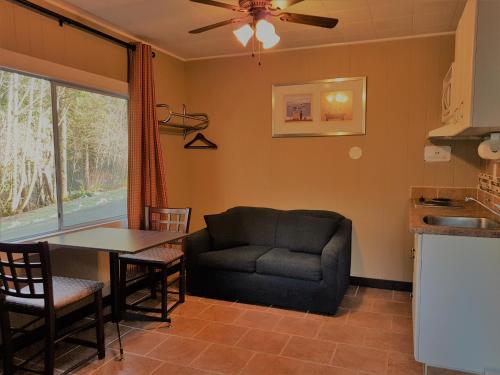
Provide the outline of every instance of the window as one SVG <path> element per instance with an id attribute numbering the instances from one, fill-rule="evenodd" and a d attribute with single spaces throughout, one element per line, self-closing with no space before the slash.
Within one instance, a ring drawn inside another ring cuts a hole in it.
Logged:
<path id="1" fill-rule="evenodd" d="M 12 240 L 97 222 L 126 215 L 128 142 L 127 98 L 93 91 L 27 75 L 0 69 L 0 241 Z"/>

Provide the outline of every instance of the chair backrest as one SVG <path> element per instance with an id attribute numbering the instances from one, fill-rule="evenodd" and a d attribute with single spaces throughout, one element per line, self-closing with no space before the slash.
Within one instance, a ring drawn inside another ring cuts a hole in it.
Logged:
<path id="1" fill-rule="evenodd" d="M 45 300 L 45 306 L 53 305 L 52 277 L 48 242 L 40 242 L 33 244 L 16 244 L 0 243 L 0 294 L 23 298 L 36 298 Z"/>
<path id="2" fill-rule="evenodd" d="M 155 208 L 145 206 L 145 230 L 162 230 L 179 233 L 187 234 L 189 230 L 190 220 L 191 208 Z"/>

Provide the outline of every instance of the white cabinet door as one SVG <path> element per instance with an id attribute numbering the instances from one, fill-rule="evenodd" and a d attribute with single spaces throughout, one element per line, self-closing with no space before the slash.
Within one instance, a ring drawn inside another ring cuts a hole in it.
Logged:
<path id="1" fill-rule="evenodd" d="M 465 371 L 482 373 L 485 369 L 500 370 L 500 238 L 482 238 L 423 234 L 421 242 L 421 255 L 418 286 L 417 317 L 418 339 L 417 360 L 429 365 Z"/>

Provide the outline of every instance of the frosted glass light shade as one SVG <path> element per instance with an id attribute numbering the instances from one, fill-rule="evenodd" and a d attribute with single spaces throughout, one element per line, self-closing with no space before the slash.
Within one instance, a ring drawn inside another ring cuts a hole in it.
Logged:
<path id="1" fill-rule="evenodd" d="M 245 25 L 233 31 L 234 34 L 239 41 L 243 46 L 246 46 L 252 37 L 254 33 L 254 31 L 250 25 L 249 24 L 245 24 Z"/>

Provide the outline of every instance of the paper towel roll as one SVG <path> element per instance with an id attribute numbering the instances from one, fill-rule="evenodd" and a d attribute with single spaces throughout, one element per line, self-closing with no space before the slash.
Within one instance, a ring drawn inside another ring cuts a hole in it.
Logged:
<path id="1" fill-rule="evenodd" d="M 490 147 L 492 141 L 488 139 L 480 143 L 478 147 L 478 152 L 479 156 L 483 159 L 491 160 L 495 160 L 500 159 L 500 150 L 495 152 L 491 150 L 491 145 Z"/>

